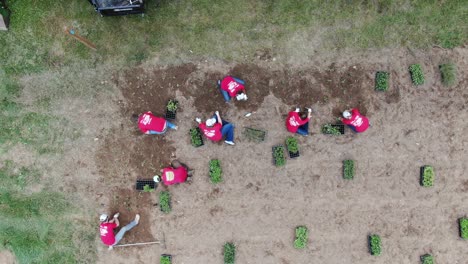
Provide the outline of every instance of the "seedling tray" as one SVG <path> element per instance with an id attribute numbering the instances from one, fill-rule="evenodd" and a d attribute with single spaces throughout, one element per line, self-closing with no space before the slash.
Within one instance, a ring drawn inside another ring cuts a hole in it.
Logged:
<path id="1" fill-rule="evenodd" d="M 288 151 L 289 157 L 292 158 L 296 158 L 300 156 L 300 154 L 298 150 L 296 153 L 294 153 L 290 151 Z"/>
<path id="2" fill-rule="evenodd" d="M 459 225 L 459 234 L 462 239 L 468 240 L 468 231 L 465 231 L 464 233 L 464 228 L 468 229 L 468 218 L 464 217 L 458 219 Z"/>
<path id="3" fill-rule="evenodd" d="M 162 191 L 168 193 L 169 197 L 168 203 L 167 203 L 169 208 L 168 211 L 164 211 L 163 208 L 161 201 L 161 197 L 162 193 L 159 194 L 159 203 L 160 211 L 167 214 L 171 212 L 172 210 L 172 198 L 170 193 L 166 191 Z"/>
<path id="4" fill-rule="evenodd" d="M 197 130 L 198 134 L 201 144 L 199 145 L 194 145 L 192 141 L 192 137 L 191 140 L 190 138 L 192 146 L 196 147 L 200 147 L 204 145 L 204 142 L 200 128 L 197 127 L 193 129 Z M 191 134 L 189 132 L 189 134 L 191 138 Z"/>
<path id="5" fill-rule="evenodd" d="M 166 110 L 165 117 L 166 119 L 170 119 L 172 120 L 176 119 L 176 115 L 177 109 L 175 111 L 171 111 L 167 109 L 167 106 L 171 100 L 169 100 L 167 104 L 166 105 Z M 172 100 L 174 102 L 178 105 L 178 101 L 176 100 Z"/>
<path id="6" fill-rule="evenodd" d="M 284 166 L 286 162 L 286 156 L 284 155 L 284 151 L 285 147 L 282 145 L 277 145 L 272 147 L 272 154 L 273 158 L 272 163 L 273 161 L 273 165 L 278 166 L 276 167 Z M 279 148 L 283 149 L 282 150 L 283 156 L 283 160 L 284 158 L 283 164 L 278 164 L 277 160 L 275 156 L 275 150 Z"/>
<path id="7" fill-rule="evenodd" d="M 245 127 L 244 130 L 243 135 L 249 139 L 251 141 L 259 142 L 263 142 L 265 139 L 267 132 L 262 130 L 257 129 L 248 127 Z"/>
<path id="8" fill-rule="evenodd" d="M 164 258 L 170 259 L 169 260 L 169 262 L 172 263 L 172 255 L 166 254 L 161 254 L 161 259 Z"/>
<path id="9" fill-rule="evenodd" d="M 136 190 L 142 191 L 143 190 L 145 185 L 149 185 L 151 189 L 155 189 L 156 187 L 156 181 L 155 183 L 153 179 L 141 179 L 136 181 Z"/>
<path id="10" fill-rule="evenodd" d="M 345 132 L 345 128 L 344 130 L 345 125 L 343 124 L 330 124 L 331 127 L 338 129 L 341 135 L 343 135 Z M 324 134 L 331 135 L 331 133 L 321 132 Z"/>
<path id="11" fill-rule="evenodd" d="M 434 171 L 432 166 L 427 165 L 420 167 L 420 185 L 424 187 L 431 187 L 433 186 L 434 178 Z M 432 168 L 432 181 L 431 179 L 427 179 L 430 181 L 430 184 L 426 184 L 424 183 L 425 177 L 424 172 L 426 168 Z"/>

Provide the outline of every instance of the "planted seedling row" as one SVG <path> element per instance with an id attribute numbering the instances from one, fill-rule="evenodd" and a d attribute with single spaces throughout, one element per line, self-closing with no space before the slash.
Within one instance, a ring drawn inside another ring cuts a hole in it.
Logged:
<path id="1" fill-rule="evenodd" d="M 190 129 L 189 133 L 191 138 L 191 144 L 195 147 L 199 147 L 204 145 L 203 138 L 200 129 L 198 127 Z"/>
<path id="2" fill-rule="evenodd" d="M 220 161 L 216 159 L 212 159 L 214 160 L 210 160 L 209 165 L 209 174 L 211 182 L 215 184 L 221 182 L 222 182 L 222 171 L 220 163 Z"/>
<path id="3" fill-rule="evenodd" d="M 381 239 L 379 235 L 377 235 L 373 234 L 368 237 L 369 241 L 369 247 L 371 256 L 372 255 L 377 256 L 381 255 Z"/>
<path id="4" fill-rule="evenodd" d="M 463 239 L 468 239 L 468 218 L 464 217 L 459 219 L 459 225 L 460 237 Z"/>
<path id="5" fill-rule="evenodd" d="M 344 160 L 343 163 L 343 178 L 346 179 L 353 179 L 355 174 L 355 170 L 354 161 L 352 160 Z"/>
<path id="6" fill-rule="evenodd" d="M 160 264 L 172 264 L 172 256 L 167 254 L 162 254 L 160 258 Z"/>
<path id="7" fill-rule="evenodd" d="M 272 148 L 273 160 L 274 165 L 278 167 L 283 166 L 285 165 L 286 161 L 286 160 L 284 152 L 284 147 L 281 145 L 277 145 Z"/>
<path id="8" fill-rule="evenodd" d="M 169 192 L 167 191 L 161 191 L 159 195 L 160 210 L 165 213 L 170 213 L 172 209 L 171 208 L 171 197 Z"/>
<path id="9" fill-rule="evenodd" d="M 307 246 L 308 238 L 308 231 L 307 227 L 303 226 L 297 226 L 295 230 L 295 234 L 294 247 L 297 249 L 302 249 L 306 247 Z"/>
<path id="10" fill-rule="evenodd" d="M 227 243 L 225 243 L 223 250 L 224 260 L 224 264 L 234 264 L 235 262 L 236 249 L 234 244 L 229 242 Z"/>
<path id="11" fill-rule="evenodd" d="M 421 186 L 426 187 L 431 187 L 433 186 L 434 178 L 434 171 L 432 166 L 422 166 L 421 169 L 420 182 Z"/>
<path id="12" fill-rule="evenodd" d="M 386 91 L 388 90 L 389 82 L 389 73 L 387 72 L 380 71 L 376 73 L 375 82 L 375 90 L 378 91 Z"/>
<path id="13" fill-rule="evenodd" d="M 410 65 L 409 69 L 412 81 L 414 85 L 420 85 L 424 84 L 425 80 L 424 75 L 422 68 L 420 64 L 413 64 L 411 65 Z"/>
<path id="14" fill-rule="evenodd" d="M 433 256 L 429 254 L 424 254 L 426 255 L 421 256 L 421 264 L 434 264 L 434 260 Z"/>

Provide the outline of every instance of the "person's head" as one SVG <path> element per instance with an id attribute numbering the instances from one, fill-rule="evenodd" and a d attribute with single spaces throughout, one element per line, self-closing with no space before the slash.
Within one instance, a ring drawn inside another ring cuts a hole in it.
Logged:
<path id="1" fill-rule="evenodd" d="M 206 120 L 206 124 L 208 127 L 212 127 L 216 122 L 216 119 L 214 118 L 210 118 Z"/>
<path id="2" fill-rule="evenodd" d="M 158 183 L 161 182 L 161 177 L 159 175 L 155 175 L 153 178 L 154 182 Z"/>
<path id="3" fill-rule="evenodd" d="M 344 118 L 349 119 L 351 119 L 352 115 L 351 114 L 348 110 L 345 110 L 342 114 Z"/>
<path id="4" fill-rule="evenodd" d="M 247 99 L 247 95 L 243 92 L 240 93 L 236 95 L 236 99 L 239 101 L 242 100 L 246 101 Z"/>
<path id="5" fill-rule="evenodd" d="M 108 215 L 106 214 L 101 214 L 100 217 L 100 222 L 107 222 L 108 218 Z"/>
<path id="6" fill-rule="evenodd" d="M 301 119 L 306 119 L 308 116 L 309 115 L 305 112 L 300 112 L 299 115 Z"/>
<path id="7" fill-rule="evenodd" d="M 131 119 L 132 122 L 137 123 L 139 118 L 139 115 L 135 114 L 132 114 Z"/>

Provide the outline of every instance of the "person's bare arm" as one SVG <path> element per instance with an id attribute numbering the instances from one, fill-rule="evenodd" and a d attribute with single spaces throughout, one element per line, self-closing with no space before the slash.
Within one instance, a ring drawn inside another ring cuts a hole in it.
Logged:
<path id="1" fill-rule="evenodd" d="M 222 125 L 222 120 L 220 116 L 219 111 L 216 111 L 215 113 L 217 117 L 218 123 Z"/>
<path id="2" fill-rule="evenodd" d="M 119 221 L 117 217 L 114 217 L 112 221 L 115 221 L 117 227 L 119 227 Z"/>

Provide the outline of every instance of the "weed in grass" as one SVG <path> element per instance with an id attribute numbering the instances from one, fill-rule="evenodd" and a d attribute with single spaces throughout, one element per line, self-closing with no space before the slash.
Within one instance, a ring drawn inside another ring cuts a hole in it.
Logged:
<path id="1" fill-rule="evenodd" d="M 468 239 L 468 218 L 461 218 L 459 221 L 460 230 L 460 234 L 461 238 L 466 239 Z"/>
<path id="2" fill-rule="evenodd" d="M 434 260 L 433 256 L 429 254 L 424 254 L 426 255 L 422 255 L 421 258 L 421 264 L 434 264 Z"/>
<path id="3" fill-rule="evenodd" d="M 302 249 L 306 247 L 308 240 L 308 231 L 307 227 L 303 226 L 298 226 L 300 227 L 296 227 L 295 233 L 296 237 L 294 241 L 294 247 L 297 249 Z"/>
<path id="4" fill-rule="evenodd" d="M 234 244 L 232 243 L 225 243 L 224 248 L 224 264 L 234 264 L 235 262 L 235 253 L 236 249 Z"/>
<path id="5" fill-rule="evenodd" d="M 376 235 L 370 235 L 369 238 L 370 251 L 371 255 L 379 256 L 381 253 L 381 240 L 380 236 Z"/>
<path id="6" fill-rule="evenodd" d="M 376 73 L 375 82 L 375 90 L 380 91 L 387 91 L 388 89 L 389 77 L 389 73 L 387 72 L 378 72 Z"/>
<path id="7" fill-rule="evenodd" d="M 420 64 L 412 64 L 414 65 L 410 65 L 409 69 L 411 76 L 412 81 L 414 85 L 420 85 L 424 84 L 424 76 L 422 68 Z"/>
<path id="8" fill-rule="evenodd" d="M 456 83 L 456 66 L 452 63 L 446 63 L 448 64 L 443 64 L 439 66 L 439 70 L 440 69 L 442 83 L 446 86 L 450 86 Z"/>
<path id="9" fill-rule="evenodd" d="M 159 195 L 159 200 L 161 211 L 165 213 L 170 213 L 172 209 L 171 208 L 171 200 L 170 193 L 167 191 L 161 191 Z"/>
<path id="10" fill-rule="evenodd" d="M 222 182 L 222 171 L 220 163 L 220 161 L 216 159 L 212 159 L 214 160 L 210 160 L 209 165 L 209 174 L 211 182 L 215 184 L 221 182 Z"/>
<path id="11" fill-rule="evenodd" d="M 344 160 L 343 163 L 343 178 L 346 179 L 352 179 L 354 178 L 355 172 L 354 161 L 352 160 Z"/>

